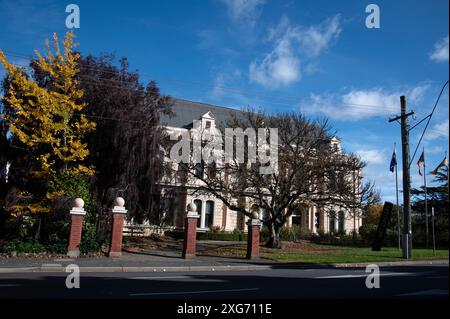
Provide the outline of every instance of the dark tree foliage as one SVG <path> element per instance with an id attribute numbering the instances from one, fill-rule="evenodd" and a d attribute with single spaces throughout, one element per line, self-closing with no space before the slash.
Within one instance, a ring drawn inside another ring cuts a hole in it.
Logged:
<path id="1" fill-rule="evenodd" d="M 172 101 L 170 97 L 161 95 L 155 82 L 151 82 L 145 87 L 139 83 L 139 74 L 128 70 L 128 62 L 124 58 L 120 60 L 120 67 L 114 66 L 114 57 L 110 55 L 104 55 L 98 58 L 91 56 L 82 59 L 79 77 L 81 86 L 85 92 L 84 101 L 89 104 L 87 112 L 97 123 L 96 133 L 91 136 L 88 142 L 91 153 L 89 159 L 96 169 L 94 187 L 103 211 L 110 209 L 114 198 L 119 195 L 125 198 L 127 208 L 133 216 L 140 218 L 148 218 L 152 221 L 158 220 L 158 209 L 160 198 L 160 190 L 158 182 L 161 177 L 163 158 L 160 154 L 159 147 L 165 133 L 163 128 L 159 126 L 159 119 L 161 114 L 169 114 Z"/>
<path id="2" fill-rule="evenodd" d="M 429 223 L 429 239 L 431 239 L 431 207 L 434 207 L 435 215 L 435 221 L 436 241 L 439 246 L 448 246 L 449 236 L 449 214 L 448 175 L 448 170 L 444 165 L 437 173 L 434 180 L 437 184 L 437 186 L 427 187 L 427 200 Z M 412 209 L 415 214 L 413 234 L 415 234 L 416 239 L 422 244 L 425 242 L 424 236 L 425 232 L 425 194 L 423 186 L 419 189 L 412 189 L 411 192 L 413 199 Z"/>
<path id="3" fill-rule="evenodd" d="M 170 108 L 172 101 L 170 97 L 161 95 L 156 83 L 152 81 L 145 88 L 139 81 L 139 73 L 130 70 L 126 58 L 120 59 L 117 67 L 113 54 L 104 54 L 99 57 L 89 56 L 80 58 L 80 71 L 78 75 L 78 80 L 84 93 L 81 101 L 88 104 L 86 115 L 97 123 L 96 131 L 88 137 L 88 145 L 90 153 L 87 161 L 95 167 L 96 173 L 91 181 L 93 195 L 97 200 L 98 221 L 103 225 L 113 204 L 114 198 L 118 196 L 124 197 L 126 201 L 126 206 L 131 216 L 141 220 L 147 218 L 153 222 L 157 222 L 160 216 L 161 194 L 159 183 L 163 164 L 163 158 L 160 154 L 160 144 L 164 139 L 165 132 L 163 127 L 159 126 L 159 119 L 161 114 L 171 114 Z M 45 86 L 46 76 L 35 76 Z"/>

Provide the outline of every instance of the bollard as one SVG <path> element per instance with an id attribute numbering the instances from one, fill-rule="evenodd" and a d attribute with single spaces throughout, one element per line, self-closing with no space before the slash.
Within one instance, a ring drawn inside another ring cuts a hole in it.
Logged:
<path id="1" fill-rule="evenodd" d="M 248 228 L 247 250 L 246 259 L 250 259 L 259 257 L 260 234 L 261 222 L 259 219 L 258 209 L 254 209 L 252 213 L 252 218 L 247 222 Z"/>
<path id="2" fill-rule="evenodd" d="M 196 251 L 196 239 L 197 221 L 199 217 L 196 206 L 193 202 L 187 205 L 187 213 L 185 219 L 184 240 L 182 257 L 185 259 L 195 257 Z"/>
<path id="3" fill-rule="evenodd" d="M 84 201 L 80 198 L 76 198 L 74 201 L 74 206 L 70 212 L 71 217 L 71 221 L 70 228 L 68 250 L 67 255 L 71 257 L 78 257 L 80 254 L 79 246 L 81 241 L 82 230 L 83 220 L 84 215 L 86 215 L 86 211 L 83 209 L 84 205 Z"/>
<path id="4" fill-rule="evenodd" d="M 112 223 L 111 238 L 108 256 L 111 257 L 120 257 L 122 254 L 122 244 L 123 230 L 124 218 L 127 213 L 127 211 L 124 206 L 125 202 L 122 197 L 117 197 L 115 200 L 114 207 L 112 210 Z"/>

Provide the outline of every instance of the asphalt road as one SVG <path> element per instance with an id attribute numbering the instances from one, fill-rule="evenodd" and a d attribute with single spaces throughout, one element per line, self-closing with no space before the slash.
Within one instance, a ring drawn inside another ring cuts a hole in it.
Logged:
<path id="1" fill-rule="evenodd" d="M 80 288 L 67 289 L 66 284 L 66 273 L 0 273 L 0 299 L 46 298 L 87 298 L 168 299 L 243 299 L 298 299 L 337 298 L 341 299 L 396 298 L 448 298 L 448 265 L 429 265 L 423 266 L 380 267 L 380 288 L 367 289 L 365 282 L 368 274 L 362 269 L 337 268 L 294 269 L 290 268 L 282 269 L 251 271 L 143 273 L 80 273 Z"/>

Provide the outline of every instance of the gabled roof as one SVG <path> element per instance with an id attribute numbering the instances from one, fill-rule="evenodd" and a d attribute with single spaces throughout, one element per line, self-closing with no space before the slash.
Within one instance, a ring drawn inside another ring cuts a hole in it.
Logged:
<path id="1" fill-rule="evenodd" d="M 186 128 L 191 128 L 194 120 L 198 120 L 205 116 L 210 112 L 209 116 L 211 116 L 215 119 L 216 123 L 224 125 L 230 117 L 230 114 L 236 113 L 240 113 L 241 111 L 234 109 L 204 103 L 196 102 L 180 99 L 174 99 L 174 104 L 172 108 L 174 115 L 173 117 L 163 115 L 160 120 L 160 124 L 171 127 Z"/>

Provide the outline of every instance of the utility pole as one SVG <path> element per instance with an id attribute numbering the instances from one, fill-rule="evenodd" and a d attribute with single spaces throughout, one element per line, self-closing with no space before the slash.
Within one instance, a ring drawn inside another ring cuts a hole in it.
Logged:
<path id="1" fill-rule="evenodd" d="M 403 212 L 404 216 L 403 221 L 404 221 L 403 234 L 403 244 L 402 248 L 403 254 L 403 258 L 408 259 L 412 257 L 411 251 L 412 247 L 411 213 L 410 194 L 410 165 L 409 142 L 409 129 L 407 117 L 414 114 L 414 112 L 406 113 L 406 96 L 400 96 L 401 108 L 401 114 L 389 120 L 389 122 L 397 121 L 400 118 L 401 130 L 402 152 L 403 185 Z"/>
<path id="2" fill-rule="evenodd" d="M 396 200 L 397 218 L 397 223 L 398 241 L 398 246 L 399 250 L 400 250 L 402 246 L 401 243 L 401 233 L 400 218 L 400 214 L 399 209 L 400 209 L 399 205 L 399 201 L 398 182 L 398 171 L 397 167 L 398 165 L 396 163 L 395 167 L 396 185 Z"/>

